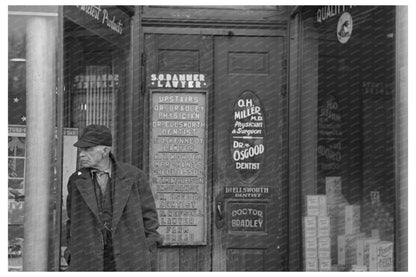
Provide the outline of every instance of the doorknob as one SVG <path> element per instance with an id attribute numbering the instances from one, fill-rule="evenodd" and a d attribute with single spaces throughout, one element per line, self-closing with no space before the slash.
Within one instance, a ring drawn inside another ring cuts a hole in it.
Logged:
<path id="1" fill-rule="evenodd" d="M 224 207 L 224 200 L 222 195 L 221 194 L 216 197 L 215 206 L 215 223 L 218 229 L 223 227 L 225 222 Z"/>
<path id="2" fill-rule="evenodd" d="M 223 215 L 222 208 L 223 204 L 222 202 L 218 202 L 217 205 L 217 209 L 218 217 L 221 221 L 223 219 Z"/>

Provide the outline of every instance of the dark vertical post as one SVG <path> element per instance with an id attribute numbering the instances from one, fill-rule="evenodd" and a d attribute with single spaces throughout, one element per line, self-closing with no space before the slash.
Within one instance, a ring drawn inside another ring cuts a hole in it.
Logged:
<path id="1" fill-rule="evenodd" d="M 301 160 L 300 125 L 300 97 L 301 73 L 300 75 L 301 65 L 300 36 L 300 15 L 299 8 L 295 8 L 289 19 L 288 36 L 289 46 L 288 55 L 289 59 L 288 70 L 288 149 L 288 167 L 289 205 L 289 209 L 288 213 L 289 219 L 289 228 L 288 234 L 289 238 L 288 242 L 289 260 L 288 271 L 302 271 L 302 251 L 301 200 L 301 191 L 300 164 Z"/>
<path id="2" fill-rule="evenodd" d="M 58 271 L 60 267 L 61 245 L 62 203 L 62 186 L 66 184 L 62 184 L 63 172 L 63 150 L 64 128 L 64 72 L 63 65 L 64 61 L 63 54 L 64 49 L 63 24 L 63 6 L 59 6 L 58 11 L 57 50 L 56 48 L 57 58 L 57 106 L 56 111 L 57 123 L 56 121 L 57 129 L 56 162 L 56 175 L 55 204 L 55 219 L 53 227 L 54 232 L 53 259 L 53 270 Z"/>
<path id="3" fill-rule="evenodd" d="M 143 82 L 145 66 L 144 62 L 142 59 L 142 54 L 144 50 L 144 37 L 141 24 L 142 12 L 142 6 L 135 6 L 135 14 L 133 18 L 132 45 L 132 85 L 133 89 L 132 98 L 130 102 L 132 104 L 131 111 L 131 116 L 132 122 L 131 126 L 132 130 L 131 133 L 132 139 L 131 146 L 132 154 L 130 158 L 133 165 L 143 169 L 144 145 L 146 145 L 144 139 L 145 138 L 143 129 L 144 129 L 143 125 L 145 113 L 144 112 L 144 89 Z"/>

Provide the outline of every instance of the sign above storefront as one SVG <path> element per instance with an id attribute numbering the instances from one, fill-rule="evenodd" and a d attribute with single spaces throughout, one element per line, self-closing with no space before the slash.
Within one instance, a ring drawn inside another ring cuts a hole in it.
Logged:
<path id="1" fill-rule="evenodd" d="M 158 74 L 151 74 L 150 79 L 149 86 L 152 88 L 170 88 L 179 89 L 177 88 L 184 89 L 202 89 L 207 88 L 207 83 L 206 78 L 204 74 L 186 73 L 160 73 Z"/>
<path id="2" fill-rule="evenodd" d="M 97 6 L 89 5 L 77 5 L 76 7 L 90 16 L 105 25 L 110 29 L 115 32 L 121 35 L 123 32 L 124 23 L 123 22 L 120 18 L 110 13 L 107 9 L 103 8 L 102 9 L 100 5 Z"/>
<path id="3" fill-rule="evenodd" d="M 354 6 L 347 6 L 343 5 L 341 6 L 337 6 L 333 5 L 335 6 L 323 6 L 317 9 L 316 12 L 315 16 L 316 18 L 316 22 L 321 23 L 325 22 L 326 20 L 330 18 L 338 15 L 343 13 L 347 10 L 352 8 Z"/>
<path id="4" fill-rule="evenodd" d="M 352 34 L 353 26 L 353 21 L 350 13 L 346 12 L 344 13 L 343 13 L 339 19 L 337 26 L 337 37 L 339 41 L 343 44 L 345 44 L 350 38 Z"/>
<path id="5" fill-rule="evenodd" d="M 131 30 L 130 25 L 131 21 L 131 17 L 117 6 L 89 5 L 76 5 L 71 6 L 63 6 L 63 16 L 78 25 L 86 29 L 86 31 L 97 35 L 103 38 L 107 41 L 121 49 L 129 49 L 130 44 Z M 72 30 L 67 29 L 68 35 Z"/>

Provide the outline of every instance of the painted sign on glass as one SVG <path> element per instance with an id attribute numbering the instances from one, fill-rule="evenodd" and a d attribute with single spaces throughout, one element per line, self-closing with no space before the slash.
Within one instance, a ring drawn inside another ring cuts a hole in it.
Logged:
<path id="1" fill-rule="evenodd" d="M 205 212 L 206 184 L 206 93 L 192 92 L 157 92 L 153 91 L 151 99 L 151 130 L 149 159 L 150 163 L 150 177 L 160 223 L 159 231 L 163 237 L 163 245 L 200 245 L 206 243 L 206 216 Z"/>
<path id="2" fill-rule="evenodd" d="M 342 135 L 341 116 L 338 102 L 334 96 L 329 96 L 323 104 L 319 107 L 318 138 L 318 165 L 320 170 L 327 173 L 337 173 L 340 168 L 342 155 L 341 140 Z"/>
<path id="3" fill-rule="evenodd" d="M 265 221 L 266 217 L 266 204 L 262 203 L 234 203 L 232 202 L 228 204 L 229 215 L 228 226 L 229 231 L 255 232 L 266 232 L 266 225 Z"/>
<path id="4" fill-rule="evenodd" d="M 243 180 L 248 181 L 254 179 L 255 175 L 260 171 L 262 163 L 264 159 L 265 148 L 264 144 L 265 128 L 265 122 L 263 112 L 259 98 L 252 91 L 244 91 L 236 101 L 234 107 L 231 134 L 231 154 L 234 167 L 240 175 Z"/>

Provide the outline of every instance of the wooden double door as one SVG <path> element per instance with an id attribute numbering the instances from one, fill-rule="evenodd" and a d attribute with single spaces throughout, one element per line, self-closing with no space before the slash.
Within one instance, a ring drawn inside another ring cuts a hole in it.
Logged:
<path id="1" fill-rule="evenodd" d="M 145 34 L 145 57 L 146 93 L 151 93 L 150 74 L 175 74 L 186 73 L 201 74 L 205 80 L 204 87 L 206 114 L 206 154 L 203 159 L 206 166 L 205 184 L 206 188 L 203 200 L 206 204 L 203 212 L 205 241 L 199 245 L 166 245 L 158 249 L 158 271 L 285 271 L 287 252 L 287 205 L 285 173 L 287 162 L 285 158 L 287 123 L 285 108 L 284 77 L 284 37 L 188 35 Z M 164 91 L 180 92 L 181 88 L 164 88 Z M 146 105 L 151 105 L 151 97 L 147 97 Z"/>

